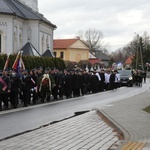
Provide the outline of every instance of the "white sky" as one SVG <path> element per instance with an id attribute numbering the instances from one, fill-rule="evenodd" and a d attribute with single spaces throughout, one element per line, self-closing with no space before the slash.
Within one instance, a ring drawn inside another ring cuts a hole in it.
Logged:
<path id="1" fill-rule="evenodd" d="M 122 47 L 132 41 L 135 36 L 134 32 L 139 33 L 137 34 L 142 35 L 146 30 L 149 35 L 150 25 L 150 0 L 38 0 L 39 12 L 43 14 L 47 19 L 57 26 L 57 28 L 54 32 L 54 39 L 63 38 L 74 38 L 80 30 L 84 31 L 88 29 L 93 28 L 101 31 L 104 35 L 103 42 L 109 45 L 107 48 L 111 51 L 115 51 L 117 48 Z"/>

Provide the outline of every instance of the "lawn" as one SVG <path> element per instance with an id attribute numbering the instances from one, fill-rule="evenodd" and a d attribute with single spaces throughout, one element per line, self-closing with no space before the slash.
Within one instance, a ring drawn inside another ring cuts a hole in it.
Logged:
<path id="1" fill-rule="evenodd" d="M 149 113 L 150 113 L 150 106 L 146 108 L 143 110 Z"/>

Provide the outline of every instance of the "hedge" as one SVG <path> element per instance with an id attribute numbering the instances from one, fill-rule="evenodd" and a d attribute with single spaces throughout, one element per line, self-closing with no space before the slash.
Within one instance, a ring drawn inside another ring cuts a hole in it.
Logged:
<path id="1" fill-rule="evenodd" d="M 24 56 L 23 56 L 22 57 L 26 70 L 27 68 L 28 70 L 41 67 L 46 68 L 52 68 L 50 69 L 55 68 L 61 70 L 65 69 L 66 68 L 65 64 L 63 60 L 59 58 L 41 57 Z M 3 70 L 7 57 L 7 55 L 5 54 L 1 54 L 0 57 L 0 70 Z M 8 67 L 9 69 L 13 67 L 12 66 L 15 60 L 17 55 L 11 55 L 9 56 L 9 60 Z"/>

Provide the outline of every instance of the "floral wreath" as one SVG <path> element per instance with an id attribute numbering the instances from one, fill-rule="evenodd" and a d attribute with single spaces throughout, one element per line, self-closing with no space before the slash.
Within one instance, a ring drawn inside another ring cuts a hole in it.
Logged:
<path id="1" fill-rule="evenodd" d="M 51 83 L 50 79 L 49 74 L 44 74 L 42 79 L 41 82 L 39 90 L 40 92 L 42 88 L 49 88 L 50 92 L 51 90 Z"/>

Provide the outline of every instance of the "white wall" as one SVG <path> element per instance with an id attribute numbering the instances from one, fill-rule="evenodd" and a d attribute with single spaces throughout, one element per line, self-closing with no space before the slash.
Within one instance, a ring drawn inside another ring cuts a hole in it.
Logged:
<path id="1" fill-rule="evenodd" d="M 12 39 L 12 31 L 13 33 L 12 29 L 13 31 L 12 26 L 12 17 L 7 16 L 3 15 L 0 15 L 0 31 L 2 34 L 2 53 L 11 53 L 12 51 L 13 44 Z"/>
<path id="2" fill-rule="evenodd" d="M 53 28 L 43 22 L 38 21 L 40 20 L 27 21 L 17 17 L 5 15 L 0 15 L 0 31 L 2 34 L 2 53 L 14 53 L 18 52 L 21 48 L 21 47 L 25 45 L 28 41 L 32 43 L 34 47 L 38 50 L 40 54 L 43 54 L 47 48 L 47 45 L 52 52 L 53 50 Z M 42 37 L 44 37 L 43 42 L 42 44 Z M 15 36 L 14 38 L 14 34 L 15 32 Z"/>
<path id="3" fill-rule="evenodd" d="M 40 37 L 40 53 L 43 54 L 45 50 L 49 47 L 50 50 L 53 51 L 53 32 L 52 28 L 48 28 L 50 27 L 48 26 L 44 23 L 41 23 L 39 27 Z M 48 38 L 48 43 L 47 41 Z"/>

